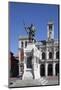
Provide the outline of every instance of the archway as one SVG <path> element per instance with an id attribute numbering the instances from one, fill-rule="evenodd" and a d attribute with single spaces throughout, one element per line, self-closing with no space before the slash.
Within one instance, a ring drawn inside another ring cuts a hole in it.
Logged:
<path id="1" fill-rule="evenodd" d="M 53 74 L 53 65 L 52 64 L 48 64 L 48 76 L 52 76 Z"/>
<path id="2" fill-rule="evenodd" d="M 59 73 L 59 63 L 57 63 L 55 67 L 55 73 L 56 71 L 55 75 L 57 76 Z"/>
<path id="3" fill-rule="evenodd" d="M 40 66 L 40 74 L 41 76 L 45 76 L 45 66 L 46 65 L 42 64 Z"/>

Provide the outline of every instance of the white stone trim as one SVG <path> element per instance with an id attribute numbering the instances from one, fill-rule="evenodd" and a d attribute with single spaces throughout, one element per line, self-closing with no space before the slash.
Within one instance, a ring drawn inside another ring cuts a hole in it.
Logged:
<path id="1" fill-rule="evenodd" d="M 54 61 L 53 66 L 53 75 L 54 77 L 56 72 L 55 71 L 55 67 L 56 63 Z"/>
<path id="2" fill-rule="evenodd" d="M 45 76 L 48 76 L 48 63 L 45 63 Z"/>

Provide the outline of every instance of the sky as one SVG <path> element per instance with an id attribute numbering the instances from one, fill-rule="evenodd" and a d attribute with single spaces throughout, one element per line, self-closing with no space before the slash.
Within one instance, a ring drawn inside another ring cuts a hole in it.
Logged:
<path id="1" fill-rule="evenodd" d="M 42 4 L 32 4 L 30 3 L 26 4 L 28 3 L 9 2 L 9 38 L 10 42 L 9 40 L 10 44 L 10 51 L 14 53 L 15 54 L 19 53 L 18 52 L 18 47 L 19 45 L 18 40 L 20 36 L 27 36 L 27 34 L 24 28 L 24 22 L 26 26 L 30 26 L 32 22 L 32 25 L 33 23 L 36 29 L 36 33 L 35 38 L 38 40 L 47 40 L 47 25 L 50 20 L 52 20 L 54 23 L 54 39 L 58 39 L 58 25 L 59 27 L 58 22 L 58 5 L 54 5 Z"/>

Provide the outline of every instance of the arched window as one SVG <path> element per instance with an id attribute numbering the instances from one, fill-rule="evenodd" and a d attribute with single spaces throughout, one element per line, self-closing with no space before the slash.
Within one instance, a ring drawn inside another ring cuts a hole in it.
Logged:
<path id="1" fill-rule="evenodd" d="M 56 73 L 55 74 L 56 76 L 59 75 L 59 63 L 57 63 L 55 67 L 55 71 Z"/>
<path id="2" fill-rule="evenodd" d="M 48 76 L 52 76 L 53 74 L 53 65 L 52 64 L 48 64 Z"/>
<path id="3" fill-rule="evenodd" d="M 41 76 L 45 76 L 45 66 L 46 65 L 42 64 L 40 66 L 40 74 Z"/>
<path id="4" fill-rule="evenodd" d="M 46 59 L 45 53 L 43 51 L 42 55 L 42 59 Z"/>
<path id="5" fill-rule="evenodd" d="M 52 59 L 52 52 L 49 52 L 49 59 Z"/>
<path id="6" fill-rule="evenodd" d="M 59 51 L 57 51 L 56 54 L 56 59 L 59 59 Z"/>

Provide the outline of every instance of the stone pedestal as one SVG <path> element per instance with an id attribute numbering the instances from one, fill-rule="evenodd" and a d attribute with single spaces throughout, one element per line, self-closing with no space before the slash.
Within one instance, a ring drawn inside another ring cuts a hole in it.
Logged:
<path id="1" fill-rule="evenodd" d="M 21 76 L 21 70 L 20 65 L 21 61 L 21 57 L 20 54 L 21 56 L 20 50 L 19 48 L 19 76 Z"/>
<path id="2" fill-rule="evenodd" d="M 33 73 L 34 71 L 34 79 L 40 79 L 40 64 L 36 64 L 36 62 L 33 67 L 34 68 Z"/>
<path id="3" fill-rule="evenodd" d="M 38 58 L 37 60 L 36 57 L 39 58 L 41 57 L 39 57 L 40 53 L 40 52 L 34 44 L 28 44 L 27 48 L 24 49 L 24 58 L 25 56 L 24 61 L 24 73 L 22 78 L 23 80 L 34 79 L 40 79 L 40 66 L 38 62 L 37 63 Z M 32 68 L 28 68 L 27 65 L 27 61 L 28 61 L 27 57 L 29 57 L 33 49 L 34 51 L 33 50 L 32 63 Z M 35 53 L 35 51 L 36 51 L 36 52 Z"/>
<path id="4" fill-rule="evenodd" d="M 28 69 L 29 70 L 25 70 L 23 75 L 22 80 L 32 80 L 33 79 L 32 70 Z"/>
<path id="5" fill-rule="evenodd" d="M 27 67 L 26 63 L 27 65 L 26 60 L 25 58 L 24 63 L 24 72 L 22 78 L 22 80 L 32 80 L 33 79 L 32 68 L 27 68 Z"/>

